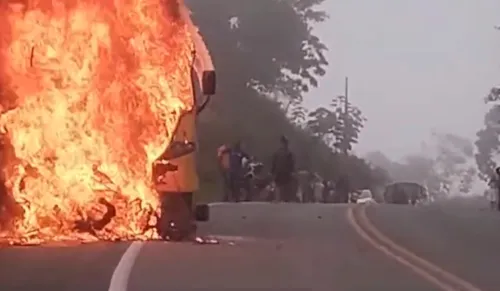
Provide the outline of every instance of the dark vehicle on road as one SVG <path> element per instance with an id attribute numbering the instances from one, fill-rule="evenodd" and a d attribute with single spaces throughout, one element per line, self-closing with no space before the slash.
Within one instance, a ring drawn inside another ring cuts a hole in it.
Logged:
<path id="1" fill-rule="evenodd" d="M 386 186 L 384 194 L 384 199 L 386 203 L 399 204 L 410 204 L 414 205 L 420 202 L 424 201 L 428 198 L 428 194 L 427 189 L 423 186 L 417 183 L 411 182 L 398 182 Z"/>

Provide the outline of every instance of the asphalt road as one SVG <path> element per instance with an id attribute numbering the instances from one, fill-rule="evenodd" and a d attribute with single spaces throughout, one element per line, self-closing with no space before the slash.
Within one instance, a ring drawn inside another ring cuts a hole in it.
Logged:
<path id="1" fill-rule="evenodd" d="M 286 290 L 413 291 L 438 290 L 433 286 L 361 239 L 346 220 L 347 206 L 314 204 L 233 204 L 212 206 L 211 221 L 200 226 L 201 234 L 217 236 L 220 244 L 206 245 L 182 243 L 148 242 L 142 245 L 128 278 L 128 288 L 110 286 L 112 275 L 130 243 L 99 243 L 84 245 L 0 248 L 0 291 L 54 290 L 88 291 L 209 290 Z M 428 260 L 472 282 L 483 290 L 500 290 L 500 278 L 496 266 L 499 256 L 494 251 L 500 242 L 500 214 L 481 209 L 487 205 L 478 200 L 461 200 L 414 208 L 403 206 L 382 205 L 370 206 L 367 211 L 368 216 L 379 229 L 395 241 Z"/>
<path id="2" fill-rule="evenodd" d="M 367 215 L 380 231 L 384 233 L 394 241 L 419 256 L 468 281 L 484 291 L 500 291 L 500 228 L 500 213 L 490 210 L 485 199 L 465 199 L 461 198 L 433 204 L 426 206 L 413 208 L 409 206 L 383 205 L 368 208 Z"/>

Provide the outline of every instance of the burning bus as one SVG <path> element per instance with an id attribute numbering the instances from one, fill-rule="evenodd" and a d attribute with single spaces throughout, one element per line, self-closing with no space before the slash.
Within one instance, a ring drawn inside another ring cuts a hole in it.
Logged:
<path id="1" fill-rule="evenodd" d="M 3 148 L 1 161 L 4 198 L 0 207 L 1 226 L 0 240 L 23 244 L 62 240 L 119 240 L 162 238 L 183 239 L 193 234 L 192 194 L 198 187 L 195 165 L 196 135 L 195 121 L 202 102 L 195 93 L 198 85 L 205 96 L 214 95 L 215 76 L 210 56 L 182 0 L 119 0 L 109 1 L 75 0 L 7 0 L 0 4 L 2 34 L 0 44 L 0 125 Z"/>

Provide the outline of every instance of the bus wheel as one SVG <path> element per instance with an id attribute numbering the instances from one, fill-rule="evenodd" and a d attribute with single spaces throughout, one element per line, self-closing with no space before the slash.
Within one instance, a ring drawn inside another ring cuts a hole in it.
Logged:
<path id="1" fill-rule="evenodd" d="M 160 237 L 165 240 L 174 241 L 181 241 L 188 240 L 195 237 L 196 232 L 196 224 L 195 224 L 192 206 L 192 193 L 161 193 L 161 214 L 157 226 L 157 230 Z"/>

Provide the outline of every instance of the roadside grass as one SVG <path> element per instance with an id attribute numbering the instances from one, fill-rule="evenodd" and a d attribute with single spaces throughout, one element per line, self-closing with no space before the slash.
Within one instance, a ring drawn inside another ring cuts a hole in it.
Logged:
<path id="1" fill-rule="evenodd" d="M 203 179 L 200 183 L 200 189 L 195 193 L 194 198 L 196 204 L 210 203 L 213 202 L 219 201 L 222 197 L 222 185 L 216 181 L 203 181 Z"/>

